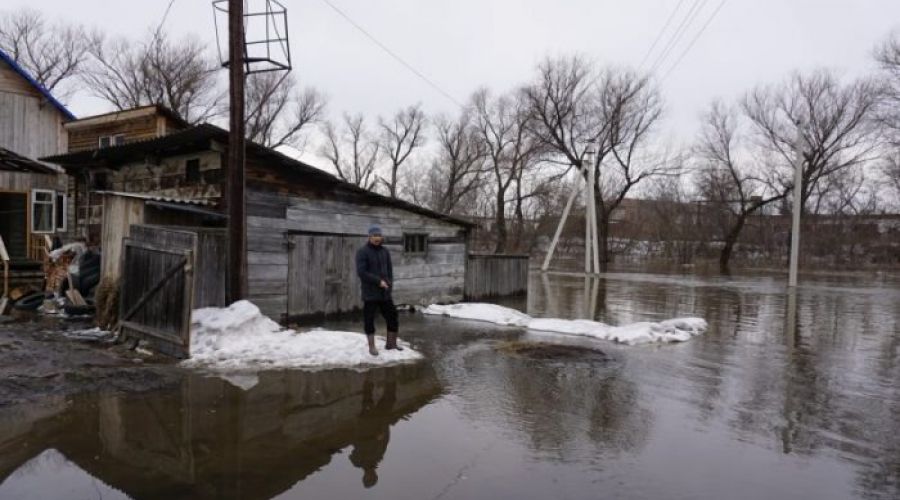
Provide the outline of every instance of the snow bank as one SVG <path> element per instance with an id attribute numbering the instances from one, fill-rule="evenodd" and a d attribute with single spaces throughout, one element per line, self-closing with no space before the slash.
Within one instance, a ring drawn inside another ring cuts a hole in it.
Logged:
<path id="1" fill-rule="evenodd" d="M 538 331 L 590 337 L 632 345 L 651 343 L 683 342 L 706 331 L 707 323 L 703 318 L 678 318 L 657 322 L 641 322 L 620 326 L 613 326 L 589 320 L 575 320 L 540 318 L 533 318 L 516 310 L 492 304 L 474 303 L 466 303 L 447 306 L 432 305 L 423 310 L 425 314 L 438 315 L 489 322 L 502 325 L 519 326 Z"/>
<path id="2" fill-rule="evenodd" d="M 404 342 L 399 342 L 405 349 L 401 351 L 381 349 L 385 339 L 376 339 L 379 350 L 379 356 L 371 356 L 368 352 L 365 334 L 351 332 L 316 330 L 301 332 L 281 328 L 278 324 L 262 314 L 255 305 L 247 301 L 239 301 L 226 308 L 206 308 L 193 311 L 192 318 L 190 358 L 182 363 L 186 366 L 206 369 L 217 372 L 256 372 L 269 369 L 302 368 L 309 369 L 387 365 L 416 361 L 423 358 L 421 354 L 413 350 Z"/>
<path id="3" fill-rule="evenodd" d="M 484 321 L 501 325 L 516 326 L 526 327 L 533 318 L 517 310 L 493 304 L 481 303 L 462 303 L 464 304 L 440 305 L 435 304 L 427 307 L 423 312 L 430 315 L 440 315 L 457 318 Z"/>

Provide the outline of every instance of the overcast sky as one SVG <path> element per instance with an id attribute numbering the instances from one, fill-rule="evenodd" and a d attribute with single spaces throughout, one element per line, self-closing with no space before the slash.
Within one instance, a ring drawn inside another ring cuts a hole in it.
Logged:
<path id="1" fill-rule="evenodd" d="M 649 67 L 696 0 L 441 0 L 329 0 L 460 102 L 480 85 L 504 91 L 530 79 L 536 63 L 549 55 L 580 53 L 599 63 L 638 66 L 676 6 L 681 5 L 669 29 L 642 69 Z M 727 0 L 686 56 L 661 84 L 667 103 L 666 133 L 677 139 L 689 139 L 696 128 L 698 115 L 713 98 L 733 99 L 756 84 L 781 81 L 793 70 L 830 66 L 848 79 L 873 70 L 872 48 L 893 30 L 900 28 L 900 0 Z M 294 71 L 303 84 L 316 86 L 330 97 L 330 112 L 337 117 L 341 111 L 362 112 L 369 116 L 390 113 L 400 107 L 420 101 L 428 112 L 454 111 L 455 105 L 389 56 L 321 0 L 281 0 L 288 7 Z M 3 0 L 3 9 L 31 7 L 57 17 L 98 27 L 111 34 L 143 35 L 161 20 L 169 0 Z M 215 40 L 211 2 L 207 0 L 175 0 L 165 26 L 175 34 L 193 33 L 214 46 Z M 723 0 L 697 0 L 698 14 L 656 73 L 662 78 Z M 70 100 L 70 108 L 79 116 L 108 110 L 105 104 L 80 93 Z"/>

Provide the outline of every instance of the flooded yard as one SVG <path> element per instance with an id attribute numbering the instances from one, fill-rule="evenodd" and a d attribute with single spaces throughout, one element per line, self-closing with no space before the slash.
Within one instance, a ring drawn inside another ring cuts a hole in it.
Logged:
<path id="1" fill-rule="evenodd" d="M 600 278 L 532 274 L 529 299 L 503 302 L 536 317 L 589 318 L 615 325 L 692 315 L 707 319 L 709 331 L 684 343 L 636 346 L 414 313 L 401 316 L 401 336 L 426 356 L 425 362 L 370 370 L 272 371 L 260 373 L 255 385 L 185 372 L 161 388 L 137 395 L 109 391 L 56 396 L 0 407 L 0 499 L 91 498 L 516 499 L 583 498 L 666 499 L 849 498 L 884 499 L 900 497 L 900 281 L 886 277 L 808 278 L 795 295 L 786 294 L 782 277 L 714 277 L 613 273 Z M 337 330 L 361 331 L 361 324 L 347 320 L 322 325 Z"/>

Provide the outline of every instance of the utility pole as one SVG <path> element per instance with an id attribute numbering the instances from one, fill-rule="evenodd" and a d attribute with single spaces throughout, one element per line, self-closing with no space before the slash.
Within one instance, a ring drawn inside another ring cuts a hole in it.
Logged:
<path id="1" fill-rule="evenodd" d="M 598 229 L 596 196 L 595 189 L 596 177 L 594 161 L 594 152 L 593 148 L 589 146 L 585 153 L 585 159 L 587 163 L 588 171 L 587 182 L 589 186 L 590 215 L 592 239 L 591 240 L 591 245 L 593 249 L 593 261 L 594 273 L 600 274 L 599 234 Z"/>
<path id="2" fill-rule="evenodd" d="M 230 124 L 229 129 L 227 176 L 228 240 L 228 301 L 232 302 L 246 298 L 247 293 L 246 226 L 245 201 L 245 123 L 244 119 L 245 107 L 245 49 L 243 0 L 229 0 L 228 7 Z"/>
<path id="3" fill-rule="evenodd" d="M 789 280 L 788 287 L 795 288 L 798 282 L 799 248 L 800 242 L 800 222 L 802 207 L 802 178 L 805 159 L 802 144 L 798 144 L 798 153 L 795 167 L 793 193 L 791 245 L 789 267 Z"/>

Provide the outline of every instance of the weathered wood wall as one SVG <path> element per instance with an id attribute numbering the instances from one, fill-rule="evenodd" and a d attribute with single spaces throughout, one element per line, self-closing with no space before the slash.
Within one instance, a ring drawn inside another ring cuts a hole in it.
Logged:
<path id="1" fill-rule="evenodd" d="M 45 98 L 4 62 L 0 62 L 0 146 L 33 159 L 65 152 L 67 144 L 65 131 L 63 129 L 63 117 L 57 108 L 46 102 Z"/>
<path id="2" fill-rule="evenodd" d="M 525 255 L 470 254 L 468 258 L 465 283 L 465 300 L 478 300 L 486 298 L 526 294 L 528 285 L 529 257 Z"/>
<path id="3" fill-rule="evenodd" d="M 88 186 L 84 177 L 80 175 L 75 178 L 75 202 L 77 209 L 77 229 L 81 232 L 86 232 L 90 240 L 99 237 L 103 213 L 102 197 L 94 191 L 109 191 L 145 194 L 168 198 L 206 201 L 213 206 L 221 202 L 222 184 L 221 154 L 212 150 L 200 153 L 167 157 L 155 163 L 144 162 L 127 164 L 116 170 L 103 170 L 106 174 L 106 186 L 101 189 Z M 200 179 L 188 180 L 186 173 L 186 162 L 193 159 L 199 160 Z"/>
<path id="4" fill-rule="evenodd" d="M 247 192 L 248 280 L 250 298 L 269 316 L 281 321 L 291 314 L 288 307 L 289 275 L 301 288 L 303 271 L 290 265 L 292 257 L 298 263 L 305 259 L 303 247 L 290 250 L 291 234 L 317 232 L 323 237 L 321 245 L 328 245 L 328 234 L 342 236 L 340 265 L 345 266 L 355 255 L 354 245 L 362 245 L 368 227 L 373 224 L 380 225 L 386 237 L 386 247 L 391 251 L 395 276 L 394 301 L 400 304 L 422 304 L 462 300 L 465 274 L 466 235 L 464 226 L 394 207 L 373 204 L 365 199 L 327 199 L 327 192 L 305 194 L 281 192 L 252 187 Z M 314 303 L 312 309 L 301 309 L 307 313 L 332 313 L 346 310 L 349 299 L 340 299 L 351 287 L 336 287 L 334 297 Z M 426 255 L 409 255 L 403 252 L 402 233 L 425 233 L 430 236 Z M 354 283 L 356 307 L 362 306 L 358 288 Z"/>
<path id="5" fill-rule="evenodd" d="M 101 123 L 75 123 L 69 126 L 68 147 L 69 152 L 97 149 L 99 145 L 99 140 L 101 136 L 123 135 L 126 143 L 156 138 L 178 129 L 178 125 L 170 119 L 151 112 L 147 112 L 133 117 L 127 117 L 130 110 L 119 114 L 127 118 L 113 119 L 114 114 L 107 120 Z"/>
<path id="6" fill-rule="evenodd" d="M 102 250 L 101 257 L 101 281 L 106 281 L 118 283 L 122 266 L 122 241 L 131 235 L 131 228 L 133 224 L 144 224 L 144 200 L 111 195 L 103 196 L 103 218 L 100 245 Z"/>
<path id="7" fill-rule="evenodd" d="M 7 243 L 12 249 L 17 259 L 26 258 L 31 254 L 33 236 L 43 235 L 32 235 L 30 226 L 31 214 L 31 190 L 36 189 L 51 190 L 63 194 L 67 193 L 68 181 L 67 175 L 61 174 L 50 174 L 4 171 L 0 169 L 0 193 L 16 193 L 24 198 L 17 199 L 15 211 L 0 210 L 0 218 L 5 218 L 3 227 L 15 227 L 14 234 L 3 235 L 8 237 Z M 64 240 L 69 240 L 74 216 L 71 210 L 67 210 L 66 231 L 58 231 L 50 235 L 59 235 Z M 19 200 L 24 201 L 24 205 L 20 205 Z"/>

